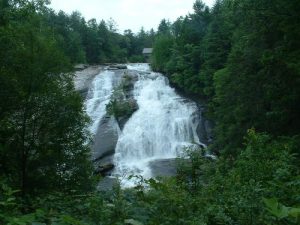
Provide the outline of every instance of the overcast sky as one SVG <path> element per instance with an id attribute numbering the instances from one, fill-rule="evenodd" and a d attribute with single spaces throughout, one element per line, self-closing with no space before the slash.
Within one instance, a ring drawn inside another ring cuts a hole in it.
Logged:
<path id="1" fill-rule="evenodd" d="M 51 6 L 55 11 L 64 10 L 67 14 L 77 10 L 88 20 L 95 17 L 99 23 L 100 19 L 108 20 L 112 18 L 117 22 L 119 32 L 121 33 L 126 29 L 130 29 L 134 32 L 138 32 L 143 25 L 145 30 L 150 30 L 152 27 L 156 30 L 159 23 L 163 18 L 169 19 L 171 21 L 175 21 L 179 16 L 183 16 L 193 11 L 192 7 L 195 0 L 51 0 Z M 215 0 L 203 0 L 208 6 L 212 6 Z"/>

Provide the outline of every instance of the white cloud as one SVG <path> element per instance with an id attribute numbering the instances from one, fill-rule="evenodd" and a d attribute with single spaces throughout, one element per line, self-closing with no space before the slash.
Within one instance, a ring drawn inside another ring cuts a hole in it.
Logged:
<path id="1" fill-rule="evenodd" d="M 95 17 L 99 21 L 102 19 L 107 20 L 110 18 L 114 19 L 118 25 L 118 27 L 121 32 L 126 29 L 130 29 L 136 32 L 143 26 L 146 30 L 150 30 L 152 28 L 156 29 L 161 20 L 165 18 L 173 21 L 180 16 L 183 16 L 193 11 L 192 7 L 195 0 L 124 0 L 52 0 L 51 7 L 57 11 L 62 10 L 68 13 L 76 10 L 81 12 L 84 17 L 88 20 Z M 204 0 L 208 6 L 212 6 L 214 1 L 215 0 Z"/>

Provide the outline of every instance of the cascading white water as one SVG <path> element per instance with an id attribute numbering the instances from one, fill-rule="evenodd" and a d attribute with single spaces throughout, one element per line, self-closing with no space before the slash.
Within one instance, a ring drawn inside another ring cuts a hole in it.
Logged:
<path id="1" fill-rule="evenodd" d="M 131 64 L 127 65 L 127 67 L 129 70 L 133 70 L 145 72 L 150 72 L 151 70 L 150 66 L 149 65 L 149 64 L 142 63 L 138 63 L 136 64 Z"/>
<path id="2" fill-rule="evenodd" d="M 89 128 L 89 129 L 92 134 L 96 134 L 98 127 L 99 123 L 106 113 L 106 104 L 108 104 L 113 91 L 113 87 L 114 72 L 105 70 L 107 71 L 104 71 L 100 73 L 100 74 L 95 77 L 88 92 L 87 101 L 86 99 L 85 105 L 86 111 L 88 115 L 91 119 L 91 124 Z"/>
<path id="3" fill-rule="evenodd" d="M 195 143 L 200 144 L 199 139 L 196 133 L 196 129 L 198 121 L 195 117 L 197 108 L 195 103 L 187 101 L 176 94 L 174 89 L 169 86 L 167 78 L 157 73 L 145 73 L 145 71 L 150 71 L 148 64 L 129 65 L 128 68 L 132 70 L 143 71 L 139 76 L 139 80 L 135 83 L 134 92 L 134 97 L 137 101 L 139 108 L 127 122 L 118 140 L 116 151 L 114 158 L 114 162 L 116 166 L 115 175 L 120 176 L 122 185 L 126 187 L 134 185 L 133 181 L 122 178 L 131 175 L 141 175 L 147 178 L 151 177 L 151 170 L 148 164 L 151 161 L 158 159 L 174 158 L 186 147 L 195 145 Z"/>

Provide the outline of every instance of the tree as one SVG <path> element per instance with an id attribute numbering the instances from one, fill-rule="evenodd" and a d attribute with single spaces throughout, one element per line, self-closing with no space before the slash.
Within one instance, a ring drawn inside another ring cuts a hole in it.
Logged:
<path id="1" fill-rule="evenodd" d="M 199 78 L 203 84 L 203 93 L 211 101 L 215 93 L 213 79 L 214 73 L 219 70 L 225 67 L 226 62 L 231 48 L 231 39 L 234 26 L 232 22 L 232 15 L 226 7 L 226 1 L 221 1 L 217 1 L 212 9 L 211 16 L 211 21 L 209 25 L 208 29 L 203 39 L 202 45 L 203 53 L 203 64 L 200 70 Z"/>
<path id="2" fill-rule="evenodd" d="M 89 149 L 86 144 L 88 136 L 85 130 L 88 120 L 84 113 L 81 97 L 74 91 L 70 64 L 47 27 L 42 26 L 44 22 L 41 16 L 42 1 L 25 3 L 18 7 L 10 6 L 10 15 L 11 21 L 5 26 L 0 27 L 0 39 L 6 42 L 0 46 L 1 50 L 0 71 L 1 89 L 0 137 L 1 175 L 7 177 L 13 187 L 21 190 L 23 195 L 58 190 L 87 190 L 92 188 L 92 169 L 89 158 Z"/>
<path id="3" fill-rule="evenodd" d="M 169 35 L 171 30 L 171 23 L 165 19 L 161 20 L 161 21 L 158 27 L 158 34 L 165 35 Z"/>
<path id="4" fill-rule="evenodd" d="M 169 60 L 170 58 L 170 50 L 173 45 L 173 40 L 171 36 L 164 35 L 160 35 L 160 36 L 156 38 L 154 45 L 154 50 L 152 56 L 152 65 L 155 70 L 161 71 L 163 72 L 165 68 L 165 66 Z"/>
<path id="5" fill-rule="evenodd" d="M 220 148 L 226 147 L 223 151 L 229 154 L 233 154 L 237 146 L 241 146 L 243 136 L 248 128 L 254 127 L 259 131 L 266 131 L 274 135 L 294 135 L 299 133 L 299 118 L 295 115 L 299 113 L 299 107 L 295 107 L 300 100 L 299 79 L 297 79 L 299 72 L 298 67 L 294 60 L 299 59 L 300 56 L 298 50 L 299 44 L 296 40 L 300 38 L 299 22 L 296 18 L 296 14 L 295 9 L 300 8 L 299 1 L 291 1 L 286 4 L 280 1 L 274 1 L 271 7 L 268 1 L 251 1 L 245 0 L 235 4 L 233 10 L 236 27 L 233 34 L 233 41 L 226 67 L 215 74 L 216 95 L 214 99 L 216 103 L 215 109 L 215 117 L 217 121 L 216 132 L 217 136 L 216 145 Z"/>
<path id="6" fill-rule="evenodd" d="M 208 9 L 201 1 L 197 1 L 194 6 L 195 12 L 183 18 L 183 17 L 178 18 L 176 22 L 171 26 L 166 20 L 162 20 L 159 26 L 157 39 L 154 46 L 153 60 L 154 68 L 166 73 L 169 77 L 171 82 L 181 89 L 190 94 L 194 94 L 203 95 L 203 84 L 199 78 L 199 72 L 203 63 L 203 52 L 201 43 L 206 33 L 210 18 L 210 13 Z M 162 47 L 162 40 L 166 41 L 167 39 L 172 40 L 172 45 L 167 45 L 166 47 Z M 161 50 L 156 50 L 159 46 Z"/>

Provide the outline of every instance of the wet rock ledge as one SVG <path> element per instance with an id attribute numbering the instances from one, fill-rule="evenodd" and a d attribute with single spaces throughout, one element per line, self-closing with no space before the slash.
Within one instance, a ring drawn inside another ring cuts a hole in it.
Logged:
<path id="1" fill-rule="evenodd" d="M 90 85 L 92 82 L 95 76 L 105 69 L 105 66 L 98 65 L 96 66 L 89 66 L 84 64 L 80 64 L 75 66 L 75 71 L 76 69 L 74 80 L 75 89 L 79 92 L 80 92 L 84 99 L 85 98 L 86 98 Z"/>

